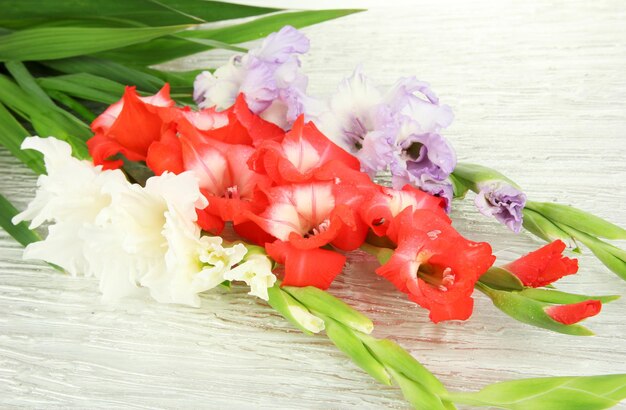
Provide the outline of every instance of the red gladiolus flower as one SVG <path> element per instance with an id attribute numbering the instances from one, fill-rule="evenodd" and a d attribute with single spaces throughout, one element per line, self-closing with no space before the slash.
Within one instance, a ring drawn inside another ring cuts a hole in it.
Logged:
<path id="1" fill-rule="evenodd" d="M 262 142 L 249 162 L 250 167 L 258 172 L 266 174 L 277 184 L 294 183 L 301 183 L 316 179 L 315 174 L 324 173 L 324 166 L 332 161 L 341 163 L 345 167 L 354 170 L 359 170 L 360 164 L 357 159 L 333 143 L 317 129 L 313 123 L 304 123 L 304 116 L 300 116 L 294 124 L 292 130 L 287 133 L 282 141 L 266 140 Z"/>
<path id="2" fill-rule="evenodd" d="M 225 221 L 232 221 L 235 225 L 247 221 L 246 212 L 260 212 L 267 205 L 264 196 L 259 194 L 258 187 L 269 187 L 269 182 L 265 176 L 254 173 L 245 165 L 255 149 L 245 145 L 236 145 L 226 144 L 206 138 L 195 132 L 185 133 L 180 132 L 179 137 L 182 154 L 183 169 L 193 171 L 198 178 L 200 189 L 209 201 L 209 205 L 202 212 L 209 214 L 200 216 L 199 221 L 203 228 L 213 233 L 220 233 Z"/>
<path id="3" fill-rule="evenodd" d="M 159 140 L 162 134 L 168 127 L 167 119 L 173 117 L 169 112 L 173 109 L 174 101 L 169 98 L 169 85 L 166 84 L 156 95 L 148 97 L 138 97 L 134 87 L 127 87 L 122 99 L 111 106 L 95 119 L 91 126 L 95 134 L 87 143 L 88 148 L 95 164 L 100 165 L 107 169 L 118 168 L 123 164 L 122 160 L 108 160 L 108 158 L 120 153 L 133 162 L 146 160 L 148 149 L 152 143 Z"/>
<path id="4" fill-rule="evenodd" d="M 557 240 L 537 250 L 530 253 L 503 267 L 517 276 L 525 286 L 535 287 L 539 287 L 547 285 L 559 279 L 564 276 L 574 274 L 578 271 L 578 263 L 577 259 L 572 259 L 562 256 L 562 253 L 565 249 L 566 245 L 563 241 Z"/>
<path id="5" fill-rule="evenodd" d="M 598 300 L 590 300 L 573 304 L 552 306 L 545 309 L 546 313 L 555 321 L 568 325 L 577 323 L 584 319 L 597 315 L 601 311 L 602 303 Z"/>
<path id="6" fill-rule="evenodd" d="M 410 299 L 430 311 L 430 319 L 436 323 L 443 320 L 465 320 L 471 315 L 473 308 L 472 294 L 476 281 L 495 261 L 489 244 L 473 242 L 464 238 L 444 219 L 440 217 L 440 213 L 427 210 L 414 210 L 407 208 L 394 219 L 390 228 L 397 231 L 397 247 L 388 262 L 377 269 L 376 273 L 390 280 L 400 291 L 408 294 Z"/>
<path id="7" fill-rule="evenodd" d="M 387 234 L 387 231 L 392 220 L 405 209 L 410 207 L 414 210 L 421 209 L 431 210 L 437 213 L 439 217 L 449 222 L 451 221 L 445 212 L 445 200 L 433 196 L 409 185 L 405 185 L 401 190 L 396 190 L 384 187 L 379 187 L 368 201 L 366 201 L 360 209 L 360 215 L 376 235 L 383 236 Z"/>
<path id="8" fill-rule="evenodd" d="M 364 242 L 367 232 L 367 227 L 359 218 L 356 210 L 363 198 L 357 188 L 348 184 L 328 181 L 274 187 L 266 191 L 269 205 L 261 214 L 248 213 L 248 218 L 253 221 L 266 232 L 279 239 L 272 244 L 266 244 L 266 248 L 271 256 L 278 255 L 277 261 L 285 260 L 285 272 L 286 284 L 301 286 L 315 286 L 325 289 L 341 271 L 346 258 L 335 252 L 319 248 L 329 244 L 345 251 L 356 249 Z"/>

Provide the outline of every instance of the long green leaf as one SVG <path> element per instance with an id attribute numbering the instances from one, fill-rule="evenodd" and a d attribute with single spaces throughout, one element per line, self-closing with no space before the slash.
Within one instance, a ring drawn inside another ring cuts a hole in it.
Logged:
<path id="1" fill-rule="evenodd" d="M 551 289 L 545 289 L 527 288 L 520 292 L 520 295 L 536 300 L 549 303 L 560 304 L 570 304 L 593 300 L 598 300 L 605 304 L 616 300 L 621 297 L 618 295 L 614 295 L 594 296 L 574 294 Z"/>
<path id="2" fill-rule="evenodd" d="M 9 150 L 10 153 L 25 164 L 34 171 L 39 174 L 43 173 L 45 169 L 42 155 L 38 152 L 31 150 L 22 150 L 21 145 L 24 139 L 29 136 L 29 132 L 14 118 L 4 105 L 0 103 L 0 144 Z"/>
<path id="3" fill-rule="evenodd" d="M 606 266 L 612 271 L 626 281 L 626 251 L 623 250 L 612 245 L 564 224 L 559 224 L 559 227 L 577 239 L 590 249 L 595 256 Z"/>
<path id="4" fill-rule="evenodd" d="M 529 202 L 525 206 L 549 219 L 558 223 L 563 224 L 590 235 L 610 239 L 626 239 L 626 229 L 620 227 L 601 218 L 576 208 L 569 206 L 555 203 L 541 202 Z"/>
<path id="5" fill-rule="evenodd" d="M 41 104 L 48 106 L 54 106 L 53 102 L 50 98 L 41 88 L 37 83 L 35 79 L 26 68 L 23 63 L 16 61 L 10 61 L 5 64 L 5 66 L 9 72 L 24 91 L 39 102 Z"/>
<path id="6" fill-rule="evenodd" d="M 191 30 L 179 33 L 178 37 L 213 40 L 231 44 L 236 44 L 257 39 L 264 37 L 288 24 L 298 28 L 303 27 L 355 13 L 361 10 L 322 10 L 318 11 L 305 11 L 282 13 L 256 19 L 250 22 L 241 23 L 218 29 Z M 157 39 L 144 43 L 100 53 L 99 55 L 108 58 L 124 63 L 142 65 L 153 65 L 211 49 L 211 46 L 189 42 L 182 39 L 169 37 Z"/>
<path id="7" fill-rule="evenodd" d="M 78 98 L 108 104 L 112 104 L 118 101 L 124 92 L 125 86 L 109 79 L 86 73 L 79 73 L 53 77 L 38 78 L 38 82 L 45 90 L 53 90 L 62 92 Z"/>
<path id="8" fill-rule="evenodd" d="M 108 60 L 85 56 L 56 60 L 49 60 L 42 63 L 60 72 L 68 74 L 77 74 L 86 73 L 109 79 L 118 83 L 126 85 L 135 85 L 141 90 L 148 92 L 156 92 L 165 84 L 164 80 L 150 73 Z M 192 81 L 185 84 L 190 86 Z"/>
<path id="9" fill-rule="evenodd" d="M 166 27 L 124 28 L 90 28 L 78 27 L 38 28 L 28 29 L 11 33 L 0 37 L 0 61 L 7 61 L 11 60 L 26 61 L 58 59 L 99 52 L 143 42 L 159 37 L 181 31 L 189 26 L 164 26 Z"/>
<path id="10" fill-rule="evenodd" d="M 78 0 L 50 1 L 29 0 L 5 0 L 1 2 L 2 14 L 0 18 L 0 26 L 15 28 L 29 27 L 36 23 L 65 19 L 99 19 L 122 19 L 136 22 L 151 26 L 164 26 L 186 24 L 193 24 L 247 17 L 279 11 L 278 9 L 251 6 L 214 1 L 202 0 L 109 0 L 105 2 Z"/>
<path id="11" fill-rule="evenodd" d="M 492 384 L 475 393 L 451 393 L 446 397 L 455 402 L 478 406 L 495 406 L 499 408 L 518 410 L 559 410 L 598 410 L 613 407 L 626 397 L 626 374 L 582 377 L 557 377 L 525 379 Z"/>
<path id="12" fill-rule="evenodd" d="M 58 138 L 65 139 L 75 147 L 75 154 L 81 158 L 85 158 L 86 148 L 83 141 L 93 136 L 88 126 L 70 113 L 65 111 L 53 104 L 51 106 L 38 104 L 38 99 L 27 93 L 10 79 L 6 76 L 0 75 L 0 103 L 2 103 L 18 115 L 31 123 L 36 132 L 42 135 L 53 135 Z"/>
<path id="13" fill-rule="evenodd" d="M 19 212 L 4 196 L 0 195 L 0 226 L 8 233 L 20 243 L 25 246 L 33 242 L 39 241 L 41 239 L 38 234 L 28 228 L 28 224 L 24 222 L 14 225 L 11 221 L 13 217 L 19 213 Z"/>

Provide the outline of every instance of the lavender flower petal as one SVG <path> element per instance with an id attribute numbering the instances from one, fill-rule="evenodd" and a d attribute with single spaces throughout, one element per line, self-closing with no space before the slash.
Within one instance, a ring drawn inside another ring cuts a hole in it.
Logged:
<path id="1" fill-rule="evenodd" d="M 406 170 L 418 180 L 424 175 L 434 180 L 439 181 L 445 180 L 454 169 L 456 165 L 456 155 L 450 144 L 440 134 L 432 133 L 418 135 L 409 135 L 400 145 L 402 152 L 402 157 L 406 162 Z"/>
<path id="2" fill-rule="evenodd" d="M 488 216 L 492 216 L 518 234 L 521 229 L 523 220 L 523 216 L 522 212 L 526 202 L 526 195 L 518 189 L 507 183 L 502 181 L 495 180 L 491 181 L 481 182 L 477 184 L 479 191 L 475 199 L 475 205 L 482 214 Z"/>
<path id="3" fill-rule="evenodd" d="M 277 64 L 283 64 L 294 54 L 303 54 L 309 51 L 310 45 L 309 39 L 301 32 L 291 26 L 284 26 L 280 31 L 271 34 L 263 41 L 262 45 L 259 49 L 251 50 L 251 54 L 267 62 Z"/>

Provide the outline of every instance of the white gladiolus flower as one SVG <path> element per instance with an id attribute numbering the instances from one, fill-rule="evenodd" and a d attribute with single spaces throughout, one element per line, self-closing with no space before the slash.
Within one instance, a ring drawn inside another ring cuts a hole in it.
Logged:
<path id="1" fill-rule="evenodd" d="M 101 167 L 94 167 L 89 161 L 81 161 L 71 156 L 71 147 L 65 142 L 52 138 L 35 137 L 26 138 L 22 145 L 22 149 L 33 149 L 43 153 L 48 175 L 42 175 L 38 178 L 36 195 L 25 211 L 13 217 L 13 223 L 30 220 L 30 229 L 37 228 L 47 221 L 53 223 L 45 240 L 28 245 L 24 252 L 24 259 L 41 259 L 58 265 L 71 274 L 87 273 L 89 265 L 83 253 L 83 243 L 79 237 L 82 230 L 88 225 L 94 223 L 99 213 L 111 203 L 111 195 L 102 191 L 103 185 L 124 186 L 127 182 L 121 170 L 102 172 Z"/>
<path id="2" fill-rule="evenodd" d="M 193 173 L 187 172 L 177 175 L 168 173 L 148 179 L 144 187 L 129 183 L 120 170 L 103 170 L 87 161 L 81 161 L 71 156 L 71 147 L 66 143 L 53 138 L 29 137 L 23 144 L 24 149 L 36 149 L 44 154 L 48 175 L 39 176 L 37 195 L 26 210 L 15 217 L 14 223 L 31 219 L 31 229 L 50 221 L 49 234 L 45 240 L 28 245 L 24 253 L 24 258 L 45 260 L 63 268 L 74 275 L 80 273 L 97 277 L 105 300 L 113 300 L 136 292 L 140 286 L 146 287 L 157 301 L 165 303 L 177 303 L 200 306 L 199 293 L 215 287 L 231 276 L 249 283 L 253 289 L 251 293 L 267 297 L 267 286 L 273 285 L 275 278 L 271 272 L 271 264 L 258 257 L 238 266 L 234 274 L 228 277 L 230 270 L 243 260 L 247 250 L 243 243 L 224 248 L 221 237 L 201 237 L 201 230 L 197 223 L 196 209 L 205 207 L 208 203 L 199 190 L 197 179 Z M 248 270 L 259 268 L 258 276 L 251 276 Z"/>
<path id="3" fill-rule="evenodd" d="M 276 280 L 275 276 L 272 272 L 272 264 L 269 258 L 263 254 L 254 254 L 244 259 L 245 261 L 229 271 L 224 275 L 225 279 L 245 282 L 251 289 L 250 294 L 258 297 L 267 301 L 269 298 L 267 289 L 273 286 Z"/>

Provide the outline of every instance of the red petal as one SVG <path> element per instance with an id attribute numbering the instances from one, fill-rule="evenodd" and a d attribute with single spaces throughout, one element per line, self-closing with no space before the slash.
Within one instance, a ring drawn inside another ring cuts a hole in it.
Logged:
<path id="1" fill-rule="evenodd" d="M 519 277 L 525 286 L 538 287 L 544 286 L 553 282 L 564 276 L 574 274 L 578 271 L 578 263 L 577 259 L 570 259 L 561 255 L 566 246 L 564 242 L 557 240 L 537 250 L 530 253 L 503 267 Z"/>
<path id="2" fill-rule="evenodd" d="M 257 225 L 254 222 L 248 221 L 234 225 L 234 229 L 236 233 L 244 239 L 248 240 L 260 246 L 265 246 L 266 243 L 272 243 L 277 239 L 264 231 Z"/>
<path id="3" fill-rule="evenodd" d="M 285 286 L 296 286 L 300 287 L 309 286 L 313 286 L 323 289 L 327 289 L 335 278 L 342 270 L 346 260 L 344 255 L 331 251 L 323 249 L 316 249 L 304 250 L 295 248 L 288 243 L 276 240 L 274 243 L 267 243 L 265 247 L 270 257 L 278 262 L 285 265 L 285 274 L 282 285 Z"/>
<path id="4" fill-rule="evenodd" d="M 270 140 L 281 141 L 284 135 L 284 130 L 276 125 L 263 119 L 252 112 L 248 107 L 243 94 L 239 94 L 234 105 L 233 110 L 239 123 L 248 131 L 249 135 L 252 140 L 254 145 L 256 145 L 265 140 Z"/>
<path id="5" fill-rule="evenodd" d="M 206 208 L 202 210 L 196 209 L 196 211 L 198 218 L 197 223 L 203 230 L 208 232 L 214 235 L 219 235 L 223 231 L 225 224 L 220 218 L 208 212 Z"/>
<path id="6" fill-rule="evenodd" d="M 602 303 L 598 300 L 590 300 L 573 304 L 552 306 L 545 309 L 546 313 L 555 321 L 568 325 L 574 324 L 582 320 L 596 315 L 601 311 Z"/>
<path id="7" fill-rule="evenodd" d="M 175 135 L 174 131 L 171 130 L 162 136 L 161 140 L 150 145 L 146 159 L 146 164 L 156 175 L 160 175 L 166 171 L 172 172 L 178 174 L 184 172 L 184 168 L 182 154 L 182 149 L 180 141 Z"/>

